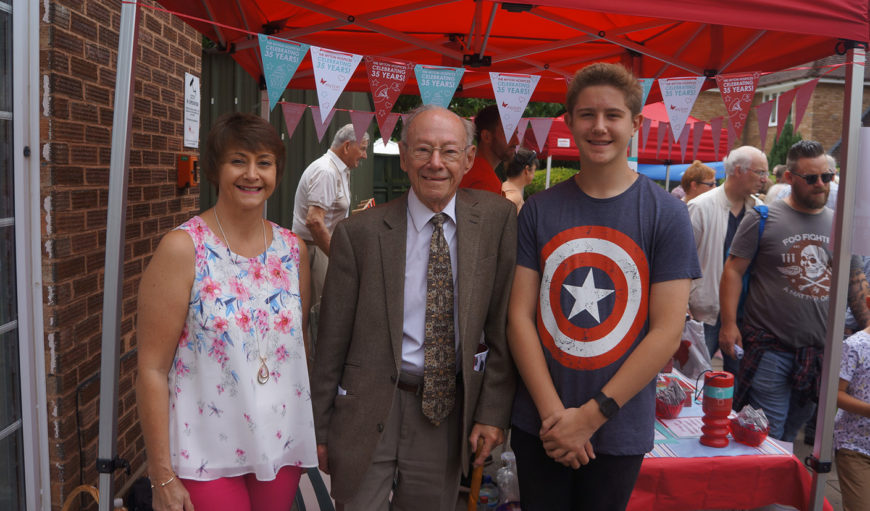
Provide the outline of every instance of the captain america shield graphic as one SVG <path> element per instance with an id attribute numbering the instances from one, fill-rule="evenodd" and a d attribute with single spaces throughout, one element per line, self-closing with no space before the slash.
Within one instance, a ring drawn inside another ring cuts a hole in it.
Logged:
<path id="1" fill-rule="evenodd" d="M 646 320 L 648 311 L 649 271 L 646 257 L 642 249 L 628 236 L 611 228 L 600 226 L 583 226 L 565 230 L 552 238 L 542 249 L 541 258 L 543 268 L 538 309 L 538 328 L 543 345 L 559 363 L 570 368 L 588 370 L 604 367 L 619 359 L 630 349 Z"/>

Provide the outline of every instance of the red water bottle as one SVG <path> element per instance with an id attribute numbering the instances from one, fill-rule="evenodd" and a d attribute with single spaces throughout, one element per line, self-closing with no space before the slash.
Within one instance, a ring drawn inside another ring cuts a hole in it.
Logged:
<path id="1" fill-rule="evenodd" d="M 702 433 L 700 443 L 707 446 L 719 448 L 728 446 L 729 421 L 728 417 L 731 411 L 734 387 L 734 377 L 731 373 L 723 371 L 711 372 L 705 374 L 704 395 L 702 405 L 704 413 L 702 420 L 704 424 L 701 429 Z"/>

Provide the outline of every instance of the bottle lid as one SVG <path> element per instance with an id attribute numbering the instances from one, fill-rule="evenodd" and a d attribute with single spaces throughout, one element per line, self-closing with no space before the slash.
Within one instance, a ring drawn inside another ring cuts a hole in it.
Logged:
<path id="1" fill-rule="evenodd" d="M 515 454 L 511 451 L 503 451 L 501 455 L 501 460 L 504 462 L 515 462 L 516 460 Z"/>
<path id="2" fill-rule="evenodd" d="M 485 483 L 490 483 L 492 482 L 492 478 L 491 475 L 486 474 L 488 475 L 483 475 L 482 482 Z"/>

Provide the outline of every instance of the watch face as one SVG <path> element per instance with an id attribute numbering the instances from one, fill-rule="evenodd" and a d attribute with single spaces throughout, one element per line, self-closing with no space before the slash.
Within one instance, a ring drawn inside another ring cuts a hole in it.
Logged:
<path id="1" fill-rule="evenodd" d="M 619 409 L 618 405 L 613 399 L 608 397 L 601 392 L 595 396 L 595 400 L 598 402 L 599 408 L 601 412 L 605 417 L 609 419 L 613 417 Z"/>

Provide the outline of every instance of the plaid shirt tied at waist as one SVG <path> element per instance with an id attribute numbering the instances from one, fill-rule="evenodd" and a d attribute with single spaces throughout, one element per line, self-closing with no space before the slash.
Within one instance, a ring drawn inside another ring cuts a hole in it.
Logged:
<path id="1" fill-rule="evenodd" d="M 760 362 L 765 352 L 770 351 L 777 351 L 792 354 L 795 370 L 790 376 L 790 382 L 792 390 L 797 393 L 800 405 L 810 401 L 817 402 L 819 393 L 821 372 L 822 368 L 823 349 L 811 346 L 795 349 L 784 344 L 767 331 L 744 324 L 741 331 L 745 353 L 740 365 L 738 389 L 735 398 L 735 409 L 739 411 L 748 403 L 748 398 L 754 376 Z"/>

